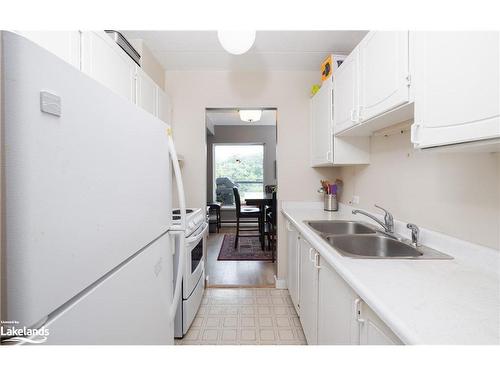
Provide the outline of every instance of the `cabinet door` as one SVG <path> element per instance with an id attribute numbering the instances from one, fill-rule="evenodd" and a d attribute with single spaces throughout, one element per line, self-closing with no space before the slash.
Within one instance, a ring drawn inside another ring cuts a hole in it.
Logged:
<path id="1" fill-rule="evenodd" d="M 364 38 L 359 47 L 360 59 L 359 75 L 360 89 L 360 121 L 364 121 L 384 113 L 409 101 L 409 33 L 405 31 L 372 31 Z"/>
<path id="2" fill-rule="evenodd" d="M 18 31 L 17 33 L 36 43 L 77 68 L 80 69 L 80 31 Z"/>
<path id="3" fill-rule="evenodd" d="M 287 232 L 287 239 L 288 261 L 288 266 L 287 271 L 288 275 L 287 282 L 289 293 L 291 297 L 292 301 L 297 312 L 300 316 L 299 303 L 299 279 L 300 275 L 299 266 L 299 253 L 298 249 L 299 243 L 299 235 L 297 231 L 291 226 L 288 220 L 286 224 Z"/>
<path id="4" fill-rule="evenodd" d="M 334 132 L 336 134 L 355 125 L 359 122 L 359 118 L 358 107 L 359 103 L 358 80 L 358 58 L 359 52 L 357 47 L 346 59 L 338 69 L 333 79 L 333 104 Z"/>
<path id="5" fill-rule="evenodd" d="M 172 127 L 172 107 L 170 98 L 168 94 L 164 91 L 161 88 L 157 87 L 157 101 L 158 99 L 157 108 L 157 116 L 163 121 Z"/>
<path id="6" fill-rule="evenodd" d="M 414 75 L 415 91 L 415 123 L 412 128 L 412 141 L 416 147 L 422 148 L 496 138 L 500 137 L 499 54 L 499 31 L 475 31 L 471 32 L 414 32 L 416 62 Z"/>
<path id="7" fill-rule="evenodd" d="M 136 82 L 136 104 L 153 115 L 157 117 L 157 85 L 141 68 L 137 69 Z"/>
<path id="8" fill-rule="evenodd" d="M 311 100 L 311 134 L 312 138 L 311 153 L 311 166 L 319 166 L 332 164 L 333 161 L 332 148 L 332 85 L 331 80 L 325 80 L 319 91 L 315 94 Z"/>
<path id="9" fill-rule="evenodd" d="M 392 331 L 375 313 L 367 304 L 361 301 L 360 305 L 360 317 L 362 322 L 360 325 L 360 345 L 399 345 L 403 344 L 402 342 Z"/>
<path id="10" fill-rule="evenodd" d="M 301 268 L 299 293 L 300 307 L 300 319 L 307 342 L 310 345 L 317 344 L 317 320 L 318 282 L 318 270 L 315 266 L 314 260 L 317 253 L 306 241 L 301 238 L 299 251 L 300 253 L 300 264 Z"/>
<path id="11" fill-rule="evenodd" d="M 359 325 L 356 319 L 356 313 L 355 302 L 358 297 L 356 294 L 331 266 L 325 262 L 321 261 L 320 264 L 318 288 L 318 344 L 323 344 L 330 345 L 335 344 L 342 345 L 359 344 Z"/>
<path id="12" fill-rule="evenodd" d="M 82 32 L 82 70 L 90 76 L 118 94 L 135 103 L 135 69 L 136 65 L 116 43 L 103 32 Z"/>

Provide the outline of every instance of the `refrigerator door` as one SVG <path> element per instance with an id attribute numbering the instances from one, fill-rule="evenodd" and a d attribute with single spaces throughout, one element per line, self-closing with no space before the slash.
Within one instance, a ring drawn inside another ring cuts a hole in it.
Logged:
<path id="1" fill-rule="evenodd" d="M 47 323 L 48 333 L 46 344 L 128 344 L 132 345 L 153 344 L 173 344 L 173 324 L 169 317 L 169 310 L 172 303 L 172 262 L 171 243 L 168 233 L 140 253 L 109 277 L 100 283 L 89 293 L 68 308 L 59 313 Z"/>
<path id="2" fill-rule="evenodd" d="M 2 93 L 4 122 L 5 230 L 6 251 L 4 267 L 6 308 L 3 320 L 17 320 L 21 325 L 32 326 L 122 262 L 168 230 L 171 225 L 171 168 L 166 124 L 108 89 L 49 52 L 20 36 L 3 31 L 3 66 Z"/>

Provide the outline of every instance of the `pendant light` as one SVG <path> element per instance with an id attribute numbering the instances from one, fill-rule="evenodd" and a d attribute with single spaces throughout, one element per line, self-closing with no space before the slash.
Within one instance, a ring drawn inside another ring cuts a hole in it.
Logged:
<path id="1" fill-rule="evenodd" d="M 223 48 L 228 52 L 235 55 L 240 55 L 245 53 L 251 48 L 255 41 L 256 31 L 235 30 L 231 31 L 217 31 L 218 39 Z"/>

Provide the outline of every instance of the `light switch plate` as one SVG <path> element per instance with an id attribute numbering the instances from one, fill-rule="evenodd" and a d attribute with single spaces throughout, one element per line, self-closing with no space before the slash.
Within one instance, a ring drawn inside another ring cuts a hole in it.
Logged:
<path id="1" fill-rule="evenodd" d="M 40 91 L 40 108 L 42 112 L 50 114 L 59 117 L 61 116 L 61 97 L 57 95 L 44 91 Z"/>

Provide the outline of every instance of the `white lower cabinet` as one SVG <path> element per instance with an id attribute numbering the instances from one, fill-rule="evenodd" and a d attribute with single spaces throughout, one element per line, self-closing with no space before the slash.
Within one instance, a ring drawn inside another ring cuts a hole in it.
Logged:
<path id="1" fill-rule="evenodd" d="M 321 259 L 320 264 L 318 288 L 318 344 L 325 344 L 330 345 L 334 344 L 343 345 L 359 344 L 359 324 L 357 318 L 356 304 L 358 297 L 355 293 L 330 265 Z"/>
<path id="2" fill-rule="evenodd" d="M 318 328 L 317 324 L 318 312 L 318 270 L 317 265 L 319 254 L 311 245 L 301 238 L 299 240 L 300 265 L 301 269 L 299 283 L 300 319 L 306 340 L 309 345 L 317 344 L 317 338 Z"/>
<path id="3" fill-rule="evenodd" d="M 298 312 L 306 340 L 309 345 L 399 345 L 403 343 L 394 333 L 356 293 L 330 264 L 306 241 L 288 223 L 288 239 L 289 255 L 293 253 L 292 247 L 296 244 L 295 248 L 298 252 L 298 265 L 291 270 L 293 275 L 289 274 L 288 282 L 295 280 L 295 271 L 298 279 Z M 293 301 L 294 290 L 292 285 L 290 292 Z"/>
<path id="4" fill-rule="evenodd" d="M 299 258 L 299 234 L 291 224 L 288 220 L 286 223 L 287 233 L 288 266 L 287 269 L 287 282 L 289 293 L 295 308 L 298 314 L 300 315 L 299 302 L 299 276 L 300 272 L 299 265 L 300 265 Z"/>
<path id="5" fill-rule="evenodd" d="M 357 305 L 359 309 L 359 323 L 360 321 L 359 342 L 362 345 L 402 345 L 403 343 L 392 331 L 375 313 L 367 304 L 360 300 Z"/>

